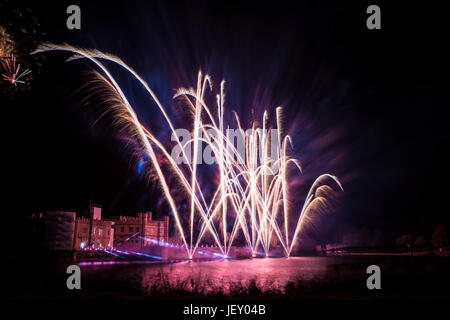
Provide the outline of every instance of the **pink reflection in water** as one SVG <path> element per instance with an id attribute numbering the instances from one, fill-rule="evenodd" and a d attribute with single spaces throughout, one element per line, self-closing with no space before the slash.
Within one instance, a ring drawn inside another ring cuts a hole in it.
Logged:
<path id="1" fill-rule="evenodd" d="M 271 258 L 236 260 L 206 261 L 204 262 L 186 262 L 155 267 L 139 268 L 138 272 L 142 279 L 142 288 L 149 288 L 154 287 L 161 290 L 161 286 L 182 289 L 190 291 L 195 289 L 202 290 L 206 292 L 213 292 L 219 290 L 226 294 L 237 288 L 248 288 L 252 281 L 257 287 L 263 291 L 272 290 L 279 290 L 284 292 L 286 286 L 290 281 L 294 281 L 299 279 L 306 280 L 310 280 L 325 273 L 330 262 L 328 259 L 319 257 L 294 257 L 290 258 L 281 258 L 277 259 Z"/>

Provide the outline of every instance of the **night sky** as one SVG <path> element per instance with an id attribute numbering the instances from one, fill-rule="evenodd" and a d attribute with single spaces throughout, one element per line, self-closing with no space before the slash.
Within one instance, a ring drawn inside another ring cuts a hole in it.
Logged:
<path id="1" fill-rule="evenodd" d="M 364 1 L 354 2 L 279 1 L 266 3 L 253 1 L 197 1 L 187 2 L 125 1 L 116 3 L 84 1 L 60 1 L 56 4 L 22 4 L 15 1 L 2 1 L 1 24 L 20 37 L 20 27 L 24 23 L 36 32 L 24 43 L 23 56 L 39 41 L 71 44 L 116 54 L 144 76 L 164 104 L 168 105 L 176 120 L 182 123 L 182 112 L 171 98 L 175 88 L 194 86 L 198 70 L 211 74 L 217 88 L 221 79 L 226 79 L 227 111 L 237 110 L 247 125 L 253 117 L 261 119 L 264 108 L 273 111 L 279 105 L 285 106 L 286 125 L 294 139 L 295 155 L 303 163 L 304 175 L 292 177 L 297 181 L 298 201 L 302 200 L 315 177 L 326 172 L 339 176 L 345 189 L 331 218 L 325 221 L 319 238 L 326 242 L 341 241 L 344 233 L 356 230 L 381 233 L 382 242 L 388 243 L 404 233 L 429 236 L 438 222 L 448 222 L 448 193 L 449 101 L 448 97 L 449 53 L 445 45 L 448 40 L 448 25 L 444 10 L 437 5 L 405 2 Z M 92 66 L 85 62 L 64 63 L 68 56 L 62 53 L 42 54 L 32 67 L 34 76 L 30 89 L 18 92 L 1 91 L 2 118 L 4 189 L 6 207 L 3 215 L 13 219 L 49 209 L 84 209 L 91 200 L 104 206 L 104 215 L 132 214 L 139 210 L 153 210 L 158 217 L 167 214 L 167 208 L 161 201 L 158 189 L 138 174 L 129 149 L 107 121 L 94 124 L 99 109 L 82 106 L 87 93 L 83 88 Z M 157 117 L 157 109 L 144 94 L 138 84 L 118 69 L 113 68 L 143 123 L 161 137 L 168 133 Z M 366 29 L 366 7 L 375 2 L 382 10 L 382 30 Z M 77 3 L 83 13 L 81 30 L 66 29 L 66 6 Z M 372 236 L 365 243 L 373 243 Z"/>

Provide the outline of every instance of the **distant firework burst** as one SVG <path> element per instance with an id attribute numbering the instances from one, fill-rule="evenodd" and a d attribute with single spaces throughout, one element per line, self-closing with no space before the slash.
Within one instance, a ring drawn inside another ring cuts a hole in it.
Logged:
<path id="1" fill-rule="evenodd" d="M 2 86 L 2 92 L 4 88 L 7 92 L 11 93 L 17 90 L 23 90 L 28 88 L 31 80 L 31 70 L 22 66 L 18 61 L 16 53 L 18 51 L 11 35 L 6 30 L 6 29 L 0 26 L 0 76 L 3 83 L 8 83 L 4 86 Z"/>
<path id="2" fill-rule="evenodd" d="M 11 56 L 10 58 L 2 58 L 1 63 L 3 68 L 3 72 L 1 75 L 3 80 L 6 81 L 15 86 L 19 84 L 25 84 L 26 78 L 31 72 L 31 70 L 22 68 L 20 64 L 16 62 L 15 56 Z"/>
<path id="3" fill-rule="evenodd" d="M 301 171 L 300 162 L 287 154 L 292 142 L 290 136 L 281 134 L 282 107 L 276 108 L 277 144 L 275 157 L 269 155 L 270 144 L 273 140 L 267 130 L 268 114 L 265 110 L 260 127 L 255 121 L 251 127 L 251 135 L 243 135 L 246 154 L 242 158 L 233 144 L 225 133 L 228 124 L 224 123 L 225 101 L 225 82 L 222 80 L 216 99 L 216 111 L 206 104 L 205 97 L 207 90 L 212 91 L 212 83 L 210 77 L 199 72 L 196 87 L 188 89 L 179 88 L 173 98 L 184 99 L 193 116 L 192 131 L 192 139 L 182 143 L 175 127 L 166 110 L 145 80 L 119 58 L 99 51 L 82 49 L 67 45 L 42 44 L 34 53 L 50 51 L 66 51 L 74 55 L 68 60 L 87 59 L 96 65 L 101 72 L 97 73 L 97 79 L 108 91 L 105 97 L 108 110 L 104 112 L 113 115 L 113 122 L 129 133 L 142 148 L 152 165 L 165 198 L 169 205 L 188 256 L 192 259 L 199 245 L 207 234 L 211 235 L 224 257 L 228 256 L 239 232 L 241 232 L 253 256 L 262 250 L 267 257 L 275 245 L 281 246 L 286 256 L 290 255 L 304 227 L 318 214 L 332 209 L 330 199 L 337 190 L 343 190 L 337 177 L 327 174 L 320 175 L 312 184 L 302 207 L 295 210 L 290 207 L 288 176 L 289 167 Z M 145 89 L 159 108 L 162 118 L 166 122 L 183 157 L 186 161 L 184 166 L 177 163 L 172 157 L 170 152 L 150 129 L 143 126 L 125 94 L 109 70 L 101 61 L 108 61 L 117 64 L 129 72 Z M 212 149 L 216 160 L 214 166 L 218 176 L 212 198 L 207 201 L 201 181 L 196 157 L 201 144 L 205 144 Z M 190 204 L 189 210 L 180 211 L 168 182 L 169 174 L 176 177 L 180 187 L 185 190 Z M 186 151 L 189 144 L 193 150 L 193 162 L 189 157 Z M 235 119 L 238 129 L 243 132 L 237 113 Z M 165 169 L 168 164 L 170 170 L 163 170 L 162 161 Z M 187 214 L 188 219 L 181 219 Z"/>
<path id="4" fill-rule="evenodd" d="M 0 94 L 2 98 L 13 99 L 20 93 L 31 89 L 33 80 L 40 72 L 41 61 L 42 57 L 32 56 L 30 54 L 45 37 L 45 33 L 41 26 L 39 20 L 34 14 L 34 10 L 29 6 L 19 1 L 2 1 L 0 13 Z"/>

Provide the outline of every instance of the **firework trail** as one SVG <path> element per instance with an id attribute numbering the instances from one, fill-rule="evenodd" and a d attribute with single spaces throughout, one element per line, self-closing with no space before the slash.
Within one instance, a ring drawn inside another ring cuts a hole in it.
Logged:
<path id="1" fill-rule="evenodd" d="M 127 131 L 138 143 L 148 156 L 155 171 L 163 193 L 173 213 L 177 227 L 189 258 L 193 257 L 201 241 L 208 231 L 224 256 L 228 255 L 240 229 L 253 256 L 261 247 L 268 256 L 275 239 L 283 248 L 286 256 L 290 255 L 305 225 L 312 222 L 313 216 L 330 209 L 329 197 L 336 191 L 327 184 L 333 182 L 339 190 L 343 190 L 339 181 L 335 176 L 324 174 L 318 177 L 311 186 L 297 220 L 292 224 L 289 204 L 288 173 L 291 167 L 296 168 L 301 172 L 300 162 L 288 156 L 287 149 L 293 144 L 289 135 L 282 136 L 282 107 L 276 109 L 277 136 L 273 137 L 267 129 L 268 112 L 264 112 L 261 129 L 254 122 L 249 134 L 245 134 L 237 114 L 235 118 L 245 146 L 245 156 L 241 155 L 225 132 L 224 114 L 225 96 L 225 81 L 221 82 L 217 100 L 217 118 L 213 117 L 213 112 L 204 99 L 207 90 L 213 91 L 210 77 L 199 72 L 196 88 L 179 88 L 173 98 L 184 99 L 194 115 L 192 137 L 189 141 L 182 143 L 165 109 L 147 83 L 130 67 L 119 58 L 96 50 L 88 50 L 66 45 L 47 44 L 40 45 L 34 53 L 50 51 L 66 51 L 73 55 L 67 60 L 87 59 L 94 63 L 103 73 L 96 73 L 96 84 L 100 83 L 108 92 L 105 96 L 108 108 L 105 112 L 113 115 L 114 123 Z M 183 170 L 163 144 L 151 131 L 142 125 L 124 93 L 102 60 L 117 64 L 129 72 L 144 88 L 156 104 L 174 137 L 188 170 Z M 215 156 L 219 179 L 212 199 L 208 202 L 203 194 L 198 175 L 197 160 L 198 150 L 201 143 L 208 145 Z M 190 195 L 189 226 L 183 226 L 181 222 L 181 213 L 177 207 L 167 181 L 167 174 L 175 176 L 180 186 Z M 269 155 L 273 138 L 277 140 L 276 155 L 275 159 Z M 158 160 L 155 151 L 161 155 L 170 169 L 164 174 L 162 167 L 162 159 Z M 193 147 L 193 158 L 191 162 L 185 151 L 188 145 Z M 195 221 L 202 222 L 197 237 L 193 234 Z M 222 221 L 219 230 L 213 222 Z M 227 223 L 234 218 L 234 221 L 228 229 Z"/>
<path id="2" fill-rule="evenodd" d="M 5 28 L 1 26 L 0 27 L 0 57 L 8 57 L 14 54 L 14 42 L 11 37 L 7 32 Z"/>

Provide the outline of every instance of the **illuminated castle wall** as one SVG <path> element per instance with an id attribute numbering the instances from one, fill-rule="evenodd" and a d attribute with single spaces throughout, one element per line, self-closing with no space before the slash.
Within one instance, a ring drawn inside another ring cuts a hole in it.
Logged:
<path id="1" fill-rule="evenodd" d="M 75 251 L 89 247 L 94 248 L 107 248 L 113 246 L 113 240 L 114 230 L 113 228 L 114 222 L 110 221 L 93 219 L 82 217 L 76 217 L 75 230 L 74 247 Z"/>
<path id="2" fill-rule="evenodd" d="M 91 205 L 88 212 L 88 217 L 76 217 L 76 212 L 67 212 L 63 211 L 51 212 L 47 212 L 45 219 L 45 248 L 51 250 L 71 250 L 98 249 L 115 247 L 132 248 L 138 250 L 147 247 L 155 246 L 160 242 L 168 242 L 168 237 L 169 217 L 167 216 L 162 220 L 152 220 L 152 212 L 138 213 L 136 217 L 126 216 L 120 216 L 102 220 L 101 214 L 102 208 L 97 205 Z"/>
<path id="3" fill-rule="evenodd" d="M 111 221 L 114 221 L 115 227 L 114 240 L 115 246 L 130 247 L 140 248 L 154 245 L 156 241 L 159 242 L 168 242 L 168 234 L 169 218 L 167 215 L 162 221 L 153 220 L 151 211 L 144 213 L 138 213 L 136 217 L 125 216 L 113 217 Z"/>

